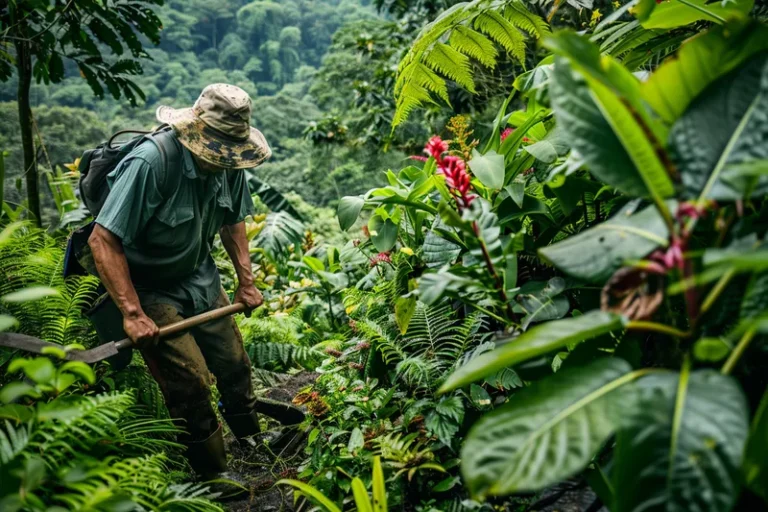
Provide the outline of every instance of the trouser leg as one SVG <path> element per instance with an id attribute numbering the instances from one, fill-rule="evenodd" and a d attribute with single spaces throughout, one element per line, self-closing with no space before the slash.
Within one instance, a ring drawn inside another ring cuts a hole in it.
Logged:
<path id="1" fill-rule="evenodd" d="M 192 332 L 210 370 L 214 374 L 223 405 L 223 416 L 236 438 L 243 438 L 259 433 L 259 426 L 256 410 L 256 399 L 254 395 L 250 361 L 244 348 L 242 338 L 235 321 L 231 316 L 204 324 L 195 328 Z M 223 289 L 214 307 L 221 308 L 231 303 Z"/>
<path id="2" fill-rule="evenodd" d="M 188 433 L 181 438 L 184 442 L 202 441 L 210 437 L 218 427 L 218 420 L 211 404 L 210 387 L 211 383 L 210 374 L 202 353 L 191 333 L 186 333 L 173 338 L 162 340 L 154 347 L 140 350 L 151 373 L 160 386 L 171 416 L 175 420 L 183 420 L 182 428 Z M 180 321 L 184 319 L 174 307 L 164 304 L 153 304 L 145 307 L 145 312 L 159 327 Z"/>

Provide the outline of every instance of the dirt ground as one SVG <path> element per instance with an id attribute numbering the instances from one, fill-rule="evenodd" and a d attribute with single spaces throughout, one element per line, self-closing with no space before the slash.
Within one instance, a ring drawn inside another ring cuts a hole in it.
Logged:
<path id="1" fill-rule="evenodd" d="M 299 465 L 303 459 L 303 452 L 307 438 L 300 430 L 281 427 L 276 421 L 268 419 L 268 428 L 252 438 L 253 444 L 238 444 L 230 435 L 226 440 L 228 450 L 232 457 L 231 469 L 245 476 L 249 482 L 249 497 L 238 501 L 230 501 L 222 504 L 231 512 L 252 512 L 294 511 L 293 495 L 290 489 L 284 486 L 276 486 L 275 482 L 283 478 L 295 478 Z M 267 390 L 263 396 L 271 399 L 289 403 L 300 390 L 312 384 L 318 375 L 311 372 L 303 372 L 292 376 L 277 386 Z M 272 449 L 268 443 L 275 441 L 281 434 L 285 436 L 282 440 L 286 446 L 276 450 Z"/>

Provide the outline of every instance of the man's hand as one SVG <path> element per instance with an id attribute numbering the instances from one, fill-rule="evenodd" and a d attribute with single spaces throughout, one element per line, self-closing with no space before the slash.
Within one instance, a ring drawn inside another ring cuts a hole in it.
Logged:
<path id="1" fill-rule="evenodd" d="M 260 306 L 263 302 L 263 297 L 259 290 L 252 284 L 250 285 L 242 285 L 238 287 L 234 297 L 234 302 L 245 304 L 248 308 L 245 314 L 249 317 L 252 310 Z"/>
<path id="2" fill-rule="evenodd" d="M 159 342 L 159 329 L 153 320 L 142 312 L 134 316 L 124 317 L 123 326 L 125 332 L 135 345 L 141 348 L 150 348 Z"/>

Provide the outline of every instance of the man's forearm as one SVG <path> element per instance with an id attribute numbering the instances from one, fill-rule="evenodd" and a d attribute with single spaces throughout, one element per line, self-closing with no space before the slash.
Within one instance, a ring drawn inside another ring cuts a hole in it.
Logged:
<path id="1" fill-rule="evenodd" d="M 97 224 L 88 240 L 99 275 L 110 296 L 126 318 L 137 317 L 143 313 L 136 290 L 131 280 L 128 264 L 120 239 L 108 230 Z"/>
<path id="2" fill-rule="evenodd" d="M 223 245 L 233 263 L 240 286 L 249 286 L 253 284 L 253 278 L 248 241 L 246 235 L 245 222 L 241 222 L 233 225 L 226 225 L 221 228 L 220 235 Z"/>

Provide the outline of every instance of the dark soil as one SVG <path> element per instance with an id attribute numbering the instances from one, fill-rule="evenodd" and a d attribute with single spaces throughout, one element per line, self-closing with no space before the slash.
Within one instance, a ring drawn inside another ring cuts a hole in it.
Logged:
<path id="1" fill-rule="evenodd" d="M 281 478 L 295 478 L 300 464 L 305 460 L 303 453 L 306 441 L 306 437 L 300 429 L 284 427 L 270 418 L 262 417 L 267 423 L 267 428 L 251 439 L 252 443 L 243 442 L 239 443 L 230 435 L 226 439 L 228 451 L 231 455 L 230 469 L 242 475 L 249 483 L 249 496 L 239 501 L 230 501 L 222 504 L 231 512 L 248 512 L 293 511 L 293 496 L 290 487 L 274 485 Z M 276 387 L 271 388 L 264 394 L 267 398 L 289 403 L 300 390 L 312 384 L 318 375 L 311 372 L 303 372 L 290 377 Z M 278 444 L 279 448 L 275 448 L 275 441 L 282 436 Z"/>

